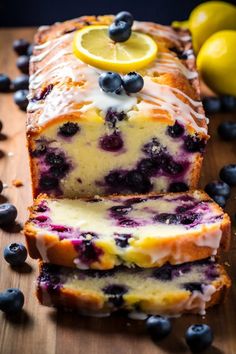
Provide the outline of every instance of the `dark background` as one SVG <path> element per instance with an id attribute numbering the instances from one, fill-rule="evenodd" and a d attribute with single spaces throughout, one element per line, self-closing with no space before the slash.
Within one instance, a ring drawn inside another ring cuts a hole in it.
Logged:
<path id="1" fill-rule="evenodd" d="M 198 4 L 205 1 L 193 0 L 108 0 L 0 0 L 0 27 L 7 26 L 30 26 L 46 24 L 50 24 L 54 22 L 74 18 L 86 14 L 101 14 L 116 13 L 122 10 L 128 10 L 134 15 L 135 19 L 142 20 L 149 20 L 159 22 L 165 24 L 170 24 L 172 20 L 182 20 L 186 19 L 193 8 Z M 236 0 L 227 1 L 236 4 Z"/>

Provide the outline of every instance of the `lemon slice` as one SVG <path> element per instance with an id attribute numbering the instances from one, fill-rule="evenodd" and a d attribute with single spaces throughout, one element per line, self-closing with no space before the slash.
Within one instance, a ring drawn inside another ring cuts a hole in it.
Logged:
<path id="1" fill-rule="evenodd" d="M 131 37 L 125 42 L 114 42 L 109 38 L 108 31 L 108 26 L 88 26 L 76 32 L 74 39 L 73 46 L 74 54 L 81 60 L 88 64 L 99 68 L 105 70 L 115 71 L 125 73 L 132 71 L 137 70 L 146 66 L 155 59 L 158 50 L 156 42 L 149 36 L 145 34 L 133 31 Z"/>

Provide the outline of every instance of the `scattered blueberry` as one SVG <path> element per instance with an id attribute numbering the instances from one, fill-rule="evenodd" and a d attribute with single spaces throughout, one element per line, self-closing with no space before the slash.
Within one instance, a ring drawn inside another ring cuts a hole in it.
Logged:
<path id="1" fill-rule="evenodd" d="M 34 45 L 32 44 L 30 44 L 27 50 L 27 54 L 28 56 L 32 56 L 33 55 Z"/>
<path id="2" fill-rule="evenodd" d="M 17 58 L 16 64 L 18 68 L 21 72 L 25 74 L 29 74 L 29 57 L 25 55 L 20 56 L 18 59 Z"/>
<path id="3" fill-rule="evenodd" d="M 232 112 L 236 111 L 236 97 L 228 95 L 225 95 L 221 96 L 222 111 L 227 112 Z"/>
<path id="4" fill-rule="evenodd" d="M 122 21 L 123 21 L 129 24 L 130 27 L 132 27 L 134 19 L 132 14 L 130 12 L 126 11 L 122 11 L 118 13 L 115 17 L 115 22 Z"/>
<path id="5" fill-rule="evenodd" d="M 137 193 L 145 193 L 150 192 L 150 191 L 152 187 L 151 183 L 147 177 L 138 171 L 134 170 L 133 171 L 129 171 L 126 176 L 126 184 L 127 186 L 132 192 Z"/>
<path id="6" fill-rule="evenodd" d="M 16 266 L 20 265 L 24 263 L 27 257 L 27 251 L 24 245 L 23 244 L 13 243 L 4 248 L 4 257 L 6 261 L 10 264 L 14 266 Z"/>
<path id="7" fill-rule="evenodd" d="M 143 77 L 139 74 L 135 72 L 130 72 L 123 77 L 123 86 L 126 92 L 129 93 L 136 93 L 143 89 L 144 83 Z"/>
<path id="8" fill-rule="evenodd" d="M 7 313 L 12 313 L 19 312 L 22 308 L 24 304 L 24 296 L 22 292 L 18 289 L 16 288 L 9 288 L 4 292 L 0 293 L 0 310 Z"/>
<path id="9" fill-rule="evenodd" d="M 118 171 L 112 171 L 114 172 L 110 172 L 105 178 L 106 183 L 110 186 L 113 187 L 117 188 L 121 185 L 123 185 L 124 181 L 124 174 Z"/>
<path id="10" fill-rule="evenodd" d="M 130 37 L 132 32 L 131 27 L 129 24 L 129 23 L 122 21 L 116 21 L 110 25 L 109 28 L 108 33 L 110 38 L 115 42 L 122 42 L 127 41 Z"/>
<path id="11" fill-rule="evenodd" d="M 171 159 L 167 159 L 163 165 L 162 166 L 163 171 L 170 175 L 178 175 L 183 172 L 184 169 L 182 165 L 181 164 L 176 162 Z"/>
<path id="12" fill-rule="evenodd" d="M 17 210 L 15 206 L 9 203 L 2 203 L 4 204 L 0 204 L 0 225 L 6 225 L 10 224 L 14 222 L 17 216 Z"/>
<path id="13" fill-rule="evenodd" d="M 213 341 L 213 334 L 212 330 L 208 325 L 204 324 L 194 324 L 196 325 L 191 325 L 187 330 L 185 336 L 186 341 L 191 351 L 196 352 L 200 352 L 210 347 Z"/>
<path id="14" fill-rule="evenodd" d="M 30 44 L 29 43 L 29 42 L 23 39 L 18 39 L 13 42 L 13 48 L 18 55 L 26 55 Z"/>
<path id="15" fill-rule="evenodd" d="M 46 163 L 53 165 L 60 165 L 64 163 L 64 158 L 61 154 L 57 154 L 53 152 L 51 152 L 46 155 Z"/>
<path id="16" fill-rule="evenodd" d="M 204 97 L 202 101 L 204 109 L 207 114 L 213 114 L 219 112 L 221 109 L 221 100 L 217 97 Z"/>
<path id="17" fill-rule="evenodd" d="M 10 91 L 11 81 L 8 76 L 4 75 L 5 74 L 0 74 L 0 92 L 8 92 Z"/>
<path id="18" fill-rule="evenodd" d="M 71 137 L 75 135 L 80 129 L 77 123 L 72 122 L 68 122 L 59 127 L 59 134 L 65 137 Z"/>
<path id="19" fill-rule="evenodd" d="M 153 159 L 152 159 L 147 158 L 143 159 L 139 162 L 137 167 L 139 171 L 143 174 L 148 176 L 152 176 L 154 174 L 158 172 L 160 166 L 158 162 L 157 161 Z"/>
<path id="20" fill-rule="evenodd" d="M 12 81 L 12 87 L 14 91 L 22 90 L 30 88 L 29 87 L 29 76 L 25 74 L 22 74 Z"/>
<path id="21" fill-rule="evenodd" d="M 168 335 L 169 335 L 172 329 L 172 325 L 170 321 L 167 317 L 157 316 L 151 316 L 147 319 L 146 323 L 146 327 L 149 333 L 153 340 L 160 340 L 164 338 Z"/>
<path id="22" fill-rule="evenodd" d="M 230 194 L 230 189 L 229 185 L 222 181 L 214 181 L 210 183 L 208 183 L 205 187 L 205 191 L 210 197 L 214 197 L 216 195 L 222 196 L 226 198 L 226 199 L 229 198 Z"/>
<path id="23" fill-rule="evenodd" d="M 231 164 L 223 167 L 220 171 L 220 178 L 226 183 L 230 186 L 235 186 L 236 184 L 236 164 Z"/>
<path id="24" fill-rule="evenodd" d="M 28 104 L 28 100 L 27 95 L 28 97 L 29 91 L 27 90 L 19 90 L 15 92 L 14 97 L 14 101 L 18 106 L 21 110 L 26 111 Z"/>
<path id="25" fill-rule="evenodd" d="M 205 139 L 201 139 L 196 136 L 192 136 L 188 135 L 185 139 L 184 142 L 184 146 L 186 151 L 191 152 L 198 152 L 203 153 L 205 149 L 206 143 Z"/>
<path id="26" fill-rule="evenodd" d="M 168 126 L 167 131 L 168 135 L 172 137 L 173 138 L 178 138 L 183 135 L 184 131 L 184 127 L 181 125 L 176 121 L 174 125 L 170 126 Z"/>
<path id="27" fill-rule="evenodd" d="M 222 122 L 218 127 L 218 133 L 222 139 L 227 141 L 228 140 L 236 140 L 236 122 L 229 121 L 227 122 Z"/>
<path id="28" fill-rule="evenodd" d="M 123 141 L 120 134 L 117 132 L 113 132 L 112 134 L 108 135 L 106 135 L 100 138 L 100 146 L 103 150 L 113 152 L 119 151 L 123 146 Z"/>
<path id="29" fill-rule="evenodd" d="M 50 170 L 49 170 L 52 176 L 57 178 L 61 178 L 65 177 L 65 176 L 68 172 L 70 169 L 70 168 L 69 164 L 65 163 L 61 163 L 63 164 L 57 164 L 50 167 Z"/>
<path id="30" fill-rule="evenodd" d="M 113 93 L 120 89 L 122 84 L 122 80 L 119 74 L 112 72 L 105 72 L 101 74 L 99 78 L 99 85 L 103 91 L 108 92 L 113 92 Z"/>
<path id="31" fill-rule="evenodd" d="M 175 192 L 173 193 L 180 192 L 184 192 L 189 190 L 189 187 L 183 182 L 174 182 L 170 184 L 169 189 L 168 191 L 171 192 Z"/>

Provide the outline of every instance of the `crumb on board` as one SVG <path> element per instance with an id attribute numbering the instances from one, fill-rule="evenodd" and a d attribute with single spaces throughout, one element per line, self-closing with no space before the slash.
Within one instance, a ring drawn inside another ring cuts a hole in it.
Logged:
<path id="1" fill-rule="evenodd" d="M 225 261 L 224 264 L 225 266 L 230 267 L 230 265 L 228 261 Z"/>
<path id="2" fill-rule="evenodd" d="M 12 179 L 12 185 L 18 188 L 19 187 L 23 186 L 23 182 L 22 181 L 18 179 L 14 179 L 13 181 Z"/>

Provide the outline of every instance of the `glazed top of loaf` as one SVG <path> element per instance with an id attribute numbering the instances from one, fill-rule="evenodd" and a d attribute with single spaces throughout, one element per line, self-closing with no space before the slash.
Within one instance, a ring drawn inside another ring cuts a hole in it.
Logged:
<path id="1" fill-rule="evenodd" d="M 158 53 L 156 59 L 146 67 L 138 71 L 144 77 L 144 87 L 139 93 L 127 95 L 125 92 L 120 95 L 104 93 L 98 86 L 98 77 L 102 71 L 79 60 L 73 53 L 72 44 L 75 31 L 85 26 L 98 24 L 109 25 L 113 20 L 113 16 L 87 16 L 49 26 L 40 27 L 35 37 L 35 43 L 34 54 L 31 58 L 30 69 L 30 88 L 28 112 L 28 132 L 37 133 L 58 119 L 104 120 L 108 109 L 126 113 L 127 119 L 152 120 L 161 120 L 173 125 L 176 120 L 180 121 L 190 132 L 207 136 L 207 122 L 200 98 L 198 75 L 196 69 L 191 40 L 188 31 L 174 29 L 170 27 L 148 22 L 134 22 L 133 30 L 148 34 L 158 43 Z M 184 60 L 178 53 L 184 53 Z"/>

